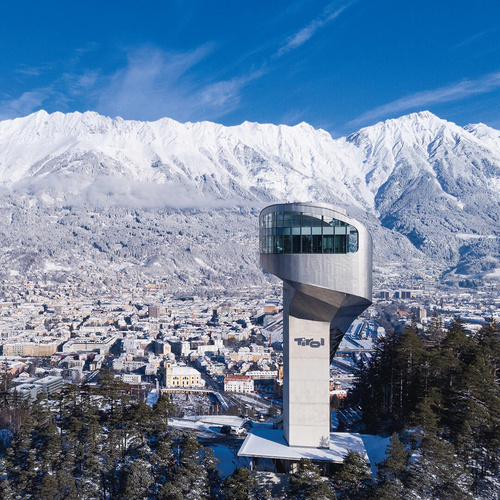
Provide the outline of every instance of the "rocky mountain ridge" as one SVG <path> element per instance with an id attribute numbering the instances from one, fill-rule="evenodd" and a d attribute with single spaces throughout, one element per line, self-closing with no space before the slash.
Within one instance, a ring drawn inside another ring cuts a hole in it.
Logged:
<path id="1" fill-rule="evenodd" d="M 345 138 L 333 139 L 327 132 L 303 123 L 293 127 L 251 123 L 228 127 L 208 122 L 182 124 L 167 118 L 152 123 L 107 118 L 93 112 L 63 114 L 40 111 L 26 117 L 0 122 L 0 232 L 4 241 L 0 259 L 4 274 L 72 275 L 84 272 L 113 279 L 147 273 L 162 276 L 173 283 L 186 283 L 192 286 L 222 286 L 247 280 L 258 284 L 264 278 L 257 262 L 257 215 L 260 208 L 273 201 L 322 201 L 339 205 L 368 226 L 374 236 L 376 269 L 438 270 L 448 282 L 494 279 L 500 258 L 500 132 L 481 124 L 461 128 L 428 112 L 415 113 L 365 128 Z"/>

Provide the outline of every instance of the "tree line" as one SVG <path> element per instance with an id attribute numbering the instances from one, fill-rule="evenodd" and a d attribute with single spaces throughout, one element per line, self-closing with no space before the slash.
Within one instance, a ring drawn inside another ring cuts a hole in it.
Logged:
<path id="1" fill-rule="evenodd" d="M 350 403 L 361 405 L 367 431 L 371 433 L 393 433 L 389 450 L 388 462 L 379 467 L 378 498 L 439 498 L 448 499 L 476 497 L 485 498 L 499 498 L 500 430 L 500 325 L 489 324 L 476 332 L 467 331 L 463 324 L 456 319 L 446 331 L 438 317 L 433 317 L 424 336 L 414 324 L 405 328 L 401 334 L 390 332 L 380 342 L 368 368 L 363 372 L 355 389 L 350 396 Z"/>
<path id="2" fill-rule="evenodd" d="M 31 499 L 124 499 L 201 499 L 220 498 L 224 487 L 212 450 L 199 444 L 195 435 L 169 429 L 168 420 L 174 413 L 175 409 L 168 395 L 161 395 L 153 408 L 143 402 L 132 402 L 126 394 L 122 382 L 104 370 L 97 390 L 85 384 L 80 387 L 68 385 L 51 401 L 41 398 L 32 404 L 20 399 L 13 393 L 3 390 L 0 404 L 13 432 L 11 441 L 0 458 L 0 497 L 6 500 L 22 498 Z"/>

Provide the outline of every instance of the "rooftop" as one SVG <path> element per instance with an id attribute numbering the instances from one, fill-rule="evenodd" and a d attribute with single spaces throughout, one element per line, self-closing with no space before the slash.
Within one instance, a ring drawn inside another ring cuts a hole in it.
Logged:
<path id="1" fill-rule="evenodd" d="M 199 375 L 200 373 L 199 371 L 191 367 L 183 366 L 178 366 L 174 365 L 171 369 L 171 374 L 174 375 Z"/>
<path id="2" fill-rule="evenodd" d="M 296 460 L 303 458 L 307 458 L 314 461 L 319 461 L 337 463 L 343 462 L 345 456 L 350 450 L 356 451 L 367 457 L 366 449 L 360 434 L 354 433 L 330 433 L 330 448 L 294 447 L 288 446 L 283 436 L 283 431 L 279 430 L 273 429 L 265 425 L 256 425 L 251 432 L 246 438 L 237 456 L 258 457 L 275 459 Z"/>
<path id="3" fill-rule="evenodd" d="M 245 375 L 231 374 L 233 375 L 228 375 L 225 377 L 225 381 L 249 381 L 253 378 L 252 377 Z"/>

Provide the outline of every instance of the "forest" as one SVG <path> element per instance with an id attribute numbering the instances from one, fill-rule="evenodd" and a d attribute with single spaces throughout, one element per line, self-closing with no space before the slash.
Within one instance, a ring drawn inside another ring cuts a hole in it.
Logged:
<path id="1" fill-rule="evenodd" d="M 53 400 L 41 399 L 34 403 L 21 400 L 9 390 L 8 377 L 4 375 L 0 387 L 0 431 L 4 439 L 0 447 L 0 497 L 7 500 L 22 499 L 117 499 L 121 500 L 144 499 L 221 499 L 234 500 L 283 498 L 302 499 L 438 499 L 499 498 L 500 428 L 500 326 L 493 323 L 471 333 L 457 320 L 447 329 L 434 317 L 424 337 L 414 325 L 406 327 L 401 333 L 389 332 L 379 343 L 370 364 L 350 394 L 348 404 L 361 407 L 367 432 L 391 437 L 386 456 L 374 478 L 365 457 L 350 451 L 343 462 L 329 477 L 322 477 L 317 467 L 306 459 L 301 462 L 297 472 L 289 476 L 286 494 L 277 497 L 258 486 L 258 475 L 245 468 L 237 469 L 228 478 L 221 478 L 212 449 L 199 444 L 196 434 L 169 428 L 168 420 L 176 411 L 169 397 L 163 394 L 153 407 L 130 399 L 120 382 L 110 372 L 102 371 L 98 385 L 67 386 Z"/>
<path id="2" fill-rule="evenodd" d="M 364 371 L 355 389 L 350 396 L 350 404 L 359 404 L 362 409 L 367 433 L 392 435 L 387 461 L 378 468 L 378 478 L 375 485 L 377 498 L 499 498 L 500 430 L 500 325 L 490 323 L 476 332 L 468 332 L 460 321 L 455 320 L 446 331 L 438 317 L 433 317 L 424 337 L 414 325 L 406 327 L 402 333 L 390 333 L 381 340 L 368 368 Z"/>

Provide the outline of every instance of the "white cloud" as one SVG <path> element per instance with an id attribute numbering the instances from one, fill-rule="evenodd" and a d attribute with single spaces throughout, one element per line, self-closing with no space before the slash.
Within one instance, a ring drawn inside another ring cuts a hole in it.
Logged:
<path id="1" fill-rule="evenodd" d="M 163 51 L 155 47 L 146 47 L 130 50 L 126 64 L 110 75 L 106 75 L 101 69 L 84 69 L 74 72 L 65 72 L 48 86 L 27 92 L 16 98 L 7 97 L 0 101 L 0 120 L 27 115 L 39 109 L 43 105 L 64 110 L 72 107 L 74 101 L 83 98 L 87 108 L 112 117 L 120 116 L 127 119 L 153 120 L 168 117 L 181 121 L 215 120 L 235 109 L 240 103 L 242 89 L 252 80 L 264 74 L 262 69 L 227 79 L 218 79 L 206 71 L 199 71 L 198 65 L 207 64 L 207 59 L 213 52 L 213 46 L 207 44 L 189 52 L 177 53 Z"/>
<path id="2" fill-rule="evenodd" d="M 29 77 L 37 77 L 41 75 L 45 69 L 46 68 L 40 67 L 27 67 L 23 65 L 23 66 L 17 69 L 16 72 L 22 75 Z"/>
<path id="3" fill-rule="evenodd" d="M 278 123 L 287 125 L 292 126 L 304 121 L 307 121 L 306 117 L 309 110 L 307 109 L 297 109 L 291 108 L 284 114 L 279 118 Z"/>
<path id="4" fill-rule="evenodd" d="M 205 60 L 213 50 L 210 46 L 204 46 L 187 53 L 168 53 L 155 48 L 144 48 L 130 53 L 126 67 L 118 70 L 101 89 L 96 89 L 98 111 L 111 116 L 151 120 L 167 116 L 180 121 L 211 119 L 224 115 L 236 107 L 239 102 L 241 89 L 252 79 L 257 77 L 258 73 L 226 80 L 205 82 L 197 80 L 191 73 L 194 68 Z"/>
<path id="5" fill-rule="evenodd" d="M 307 26 L 298 31 L 294 36 L 290 37 L 282 47 L 278 51 L 276 55 L 281 56 L 286 53 L 299 47 L 307 41 L 322 27 L 338 17 L 344 10 L 355 2 L 346 3 L 341 5 L 337 2 L 333 2 L 327 5 L 319 17 L 310 22 Z"/>
<path id="6" fill-rule="evenodd" d="M 13 186 L 13 191 L 16 196 L 28 195 L 36 198 L 41 202 L 55 202 L 60 205 L 109 207 L 114 206 L 123 206 L 137 208 L 158 208 L 163 207 L 186 208 L 221 208 L 244 204 L 244 200 L 238 198 L 230 199 L 219 199 L 209 194 L 201 193 L 192 187 L 180 182 L 171 181 L 164 183 L 141 181 L 124 176 L 98 176 L 94 179 L 80 173 L 70 172 L 52 173 L 42 177 L 33 177 L 18 182 Z M 0 187 L 0 194 L 9 192 Z"/>
<path id="7" fill-rule="evenodd" d="M 473 43 L 494 31 L 496 30 L 494 29 L 488 29 L 490 30 L 485 30 L 477 33 L 463 40 L 452 47 L 451 46 L 451 50 L 455 50 L 464 47 Z"/>
<path id="8" fill-rule="evenodd" d="M 237 202 L 233 199 L 217 199 L 212 196 L 204 194 L 202 195 L 197 191 L 178 182 L 168 182 L 164 184 L 159 184 L 151 182 L 132 180 L 125 177 L 106 177 L 102 176 L 97 178 L 89 185 L 76 194 L 72 199 L 72 204 L 77 205 L 114 206 L 112 205 L 145 208 L 171 207 L 180 208 L 218 208 L 232 206 Z"/>
<path id="9" fill-rule="evenodd" d="M 419 92 L 410 95 L 396 100 L 368 111 L 348 123 L 349 126 L 359 126 L 385 116 L 393 116 L 399 113 L 414 109 L 420 110 L 430 105 L 453 101 L 460 100 L 472 95 L 487 93 L 500 88 L 500 70 L 475 80 L 466 80 L 436 89 Z"/>
<path id="10" fill-rule="evenodd" d="M 9 119 L 20 116 L 25 116 L 39 109 L 43 102 L 47 99 L 50 94 L 50 89 L 38 89 L 32 91 L 24 92 L 20 97 L 13 99 L 5 99 L 0 102 L 0 120 Z"/>

